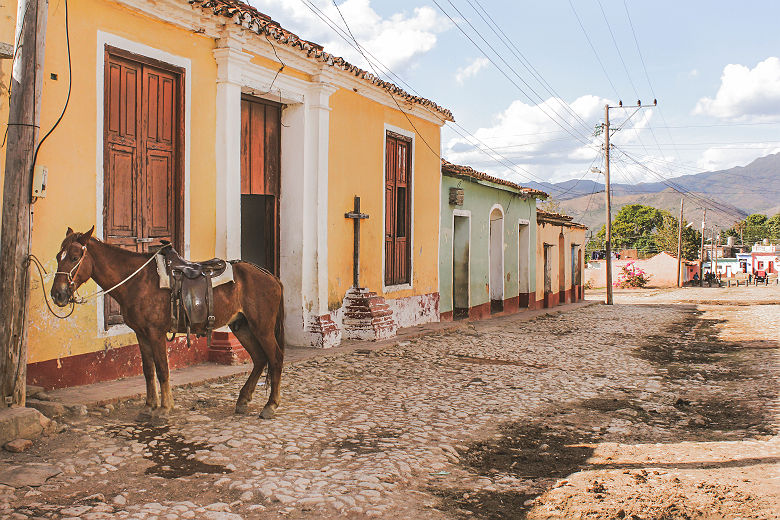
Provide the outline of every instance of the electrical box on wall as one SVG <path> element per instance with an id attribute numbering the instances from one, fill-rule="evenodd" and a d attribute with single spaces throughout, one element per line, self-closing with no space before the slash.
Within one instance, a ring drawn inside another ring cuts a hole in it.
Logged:
<path id="1" fill-rule="evenodd" d="M 38 198 L 42 198 L 46 196 L 46 192 L 47 176 L 48 170 L 46 166 L 36 165 L 34 169 L 33 181 L 32 190 L 32 195 Z"/>

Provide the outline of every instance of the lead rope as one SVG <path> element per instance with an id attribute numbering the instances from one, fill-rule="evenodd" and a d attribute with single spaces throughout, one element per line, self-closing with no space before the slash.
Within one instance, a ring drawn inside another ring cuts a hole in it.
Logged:
<path id="1" fill-rule="evenodd" d="M 44 274 L 48 275 L 48 274 L 40 261 L 35 255 L 31 254 L 28 257 L 28 263 L 32 263 L 36 268 L 39 274 L 40 284 L 44 300 L 50 313 L 58 319 L 65 319 L 72 315 L 75 309 L 75 302 L 70 300 L 70 311 L 64 316 L 56 313 L 52 308 L 45 290 L 44 278 Z"/>
<path id="2" fill-rule="evenodd" d="M 154 254 L 141 266 L 139 268 L 124 279 L 109 289 L 105 290 L 101 290 L 86 296 L 87 297 L 80 297 L 76 298 L 77 294 L 74 289 L 74 295 L 73 302 L 79 304 L 84 304 L 89 300 L 109 293 L 122 285 L 134 277 L 155 259 L 159 251 Z M 169 246 L 167 245 L 159 249 L 161 250 Z"/>
<path id="3" fill-rule="evenodd" d="M 75 309 L 75 304 L 84 304 L 89 300 L 109 293 L 124 284 L 135 276 L 156 258 L 157 253 L 155 253 L 140 267 L 123 280 L 107 290 L 101 290 L 87 296 L 76 298 L 77 294 L 75 290 L 70 301 L 70 311 L 64 316 L 56 313 L 52 308 L 45 290 L 44 275 L 49 275 L 42 263 L 35 255 L 31 254 L 28 257 L 28 262 L 31 262 L 36 268 L 39 274 L 40 284 L 44 300 L 50 313 L 54 316 L 60 319 L 65 319 L 72 315 Z M 83 253 L 81 258 L 77 264 L 70 272 L 58 272 L 54 274 L 66 274 L 69 279 L 69 283 L 73 281 L 71 274 L 75 268 L 77 272 L 83 258 Z M 165 244 L 158 252 L 169 246 Z"/>

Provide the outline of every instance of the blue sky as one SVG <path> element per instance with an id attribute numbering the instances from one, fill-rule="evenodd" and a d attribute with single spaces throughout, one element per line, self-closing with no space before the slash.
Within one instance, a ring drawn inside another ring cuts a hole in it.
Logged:
<path id="1" fill-rule="evenodd" d="M 589 136 L 594 126 L 603 120 L 603 105 L 622 99 L 625 106 L 658 98 L 659 108 L 639 111 L 613 138 L 616 182 L 649 180 L 746 164 L 756 157 L 780 151 L 780 35 L 780 2 L 679 2 L 620 0 L 549 0 L 545 2 L 515 2 L 492 0 L 337 0 L 341 11 L 357 41 L 417 92 L 452 110 L 458 124 L 444 127 L 442 157 L 522 183 L 532 180 L 560 181 L 573 178 L 599 179 L 588 170 L 601 164 L 600 138 Z M 371 70 L 365 60 L 307 7 L 309 1 L 344 28 L 342 21 L 331 0 L 251 0 L 253 4 L 302 37 L 321 43 L 330 51 Z M 516 48 L 505 47 L 477 13 L 483 7 Z M 610 111 L 614 127 L 634 110 Z M 491 61 L 465 37 L 458 27 L 462 27 L 487 53 Z M 515 56 L 519 52 L 533 70 L 529 71 Z M 491 44 L 486 46 L 468 22 Z"/>

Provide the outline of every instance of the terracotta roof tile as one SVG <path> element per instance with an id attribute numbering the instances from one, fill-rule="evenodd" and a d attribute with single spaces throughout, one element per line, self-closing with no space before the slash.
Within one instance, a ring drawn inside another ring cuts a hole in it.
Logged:
<path id="1" fill-rule="evenodd" d="M 465 176 L 498 184 L 509 187 L 516 191 L 526 195 L 532 196 L 539 199 L 546 199 L 549 195 L 542 191 L 522 186 L 507 180 L 491 176 L 485 173 L 477 171 L 469 166 L 456 165 L 443 159 L 441 161 L 442 172 L 457 175 Z"/>
<path id="2" fill-rule="evenodd" d="M 393 83 L 383 80 L 371 73 L 351 64 L 344 59 L 326 52 L 321 45 L 303 39 L 285 29 L 278 23 L 252 6 L 237 0 L 186 0 L 192 5 L 211 12 L 211 14 L 232 19 L 238 24 L 258 34 L 272 38 L 280 44 L 291 47 L 312 59 L 342 70 L 378 87 L 382 88 L 393 96 L 408 102 L 414 103 L 437 113 L 440 117 L 448 121 L 455 121 L 451 111 L 440 106 L 431 100 L 410 94 Z"/>
<path id="3" fill-rule="evenodd" d="M 563 225 L 569 227 L 573 227 L 583 229 L 587 229 L 587 226 L 583 225 L 583 224 L 572 222 L 574 217 L 563 214 L 547 212 L 542 210 L 537 209 L 537 222 L 544 221 Z"/>

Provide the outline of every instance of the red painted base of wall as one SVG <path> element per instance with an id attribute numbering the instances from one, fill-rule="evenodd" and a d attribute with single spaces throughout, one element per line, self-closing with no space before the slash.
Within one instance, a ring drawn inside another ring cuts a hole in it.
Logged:
<path id="1" fill-rule="evenodd" d="M 441 313 L 440 316 L 440 321 L 443 322 L 449 322 L 453 321 L 453 311 L 446 311 L 448 312 Z"/>
<path id="2" fill-rule="evenodd" d="M 215 331 L 212 335 L 212 343 L 211 348 L 208 352 L 208 360 L 217 364 L 230 365 L 239 365 L 251 361 L 251 357 L 238 340 L 232 333 Z"/>
<path id="3" fill-rule="evenodd" d="M 469 319 L 474 320 L 479 320 L 484 319 L 490 317 L 491 313 L 491 302 L 486 302 L 486 303 L 469 308 Z"/>
<path id="4" fill-rule="evenodd" d="M 27 364 L 27 385 L 43 386 L 46 390 L 90 384 L 139 375 L 143 372 L 139 346 L 135 344 L 107 350 Z M 168 361 L 169 369 L 175 369 L 210 361 L 223 364 L 239 364 L 250 358 L 232 333 L 213 332 L 212 352 L 208 350 L 206 338 L 191 337 L 191 347 L 188 349 L 185 337 L 178 337 L 173 341 L 167 343 Z"/>
<path id="5" fill-rule="evenodd" d="M 519 301 L 519 296 L 504 300 L 503 310 L 504 314 L 509 314 L 518 312 L 520 307 L 519 305 L 520 299 Z"/>

